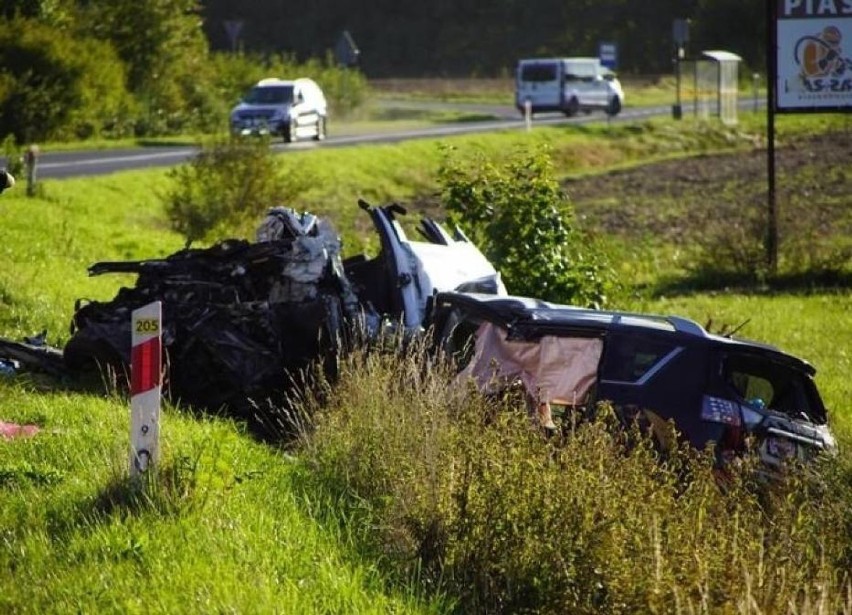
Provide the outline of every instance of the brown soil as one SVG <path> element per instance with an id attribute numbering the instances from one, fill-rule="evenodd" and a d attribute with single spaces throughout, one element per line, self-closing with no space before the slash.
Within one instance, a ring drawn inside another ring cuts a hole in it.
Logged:
<path id="1" fill-rule="evenodd" d="M 564 187 L 584 225 L 590 230 L 627 237 L 650 236 L 677 242 L 690 239 L 716 222 L 758 215 L 763 216 L 768 209 L 768 157 L 766 149 L 658 162 L 565 182 Z M 849 133 L 836 135 L 826 134 L 798 140 L 775 147 L 776 201 L 782 228 L 808 227 L 809 232 L 852 237 L 852 140 Z"/>

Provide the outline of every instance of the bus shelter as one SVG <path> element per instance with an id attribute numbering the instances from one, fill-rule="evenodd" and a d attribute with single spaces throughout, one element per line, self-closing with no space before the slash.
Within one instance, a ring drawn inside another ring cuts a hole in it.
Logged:
<path id="1" fill-rule="evenodd" d="M 702 118 L 718 116 L 724 124 L 736 124 L 738 103 L 738 74 L 741 57 L 731 52 L 719 50 L 706 50 L 698 58 L 682 61 L 680 68 L 685 87 L 685 101 L 692 99 L 694 116 Z"/>

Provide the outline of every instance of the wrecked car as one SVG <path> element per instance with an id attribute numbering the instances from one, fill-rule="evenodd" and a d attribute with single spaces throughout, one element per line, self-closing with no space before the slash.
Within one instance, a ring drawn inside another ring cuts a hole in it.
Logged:
<path id="1" fill-rule="evenodd" d="M 816 370 L 806 362 L 769 345 L 710 333 L 697 323 L 681 317 L 594 310 L 554 304 L 530 298 L 447 292 L 436 295 L 432 319 L 434 343 L 458 363 L 460 380 L 471 380 L 486 394 L 519 381 L 529 399 L 556 414 L 560 408 L 566 417 L 595 408 L 598 402 L 609 401 L 624 420 L 641 420 L 655 438 L 667 438 L 665 427 L 670 421 L 683 439 L 699 450 L 711 442 L 720 462 L 740 455 L 752 439 L 763 462 L 775 469 L 791 459 L 808 459 L 822 451 L 835 449 L 835 441 L 827 425 L 827 413 L 813 378 Z M 554 418 L 546 414 L 538 416 L 543 425 L 555 427 Z"/>
<path id="2" fill-rule="evenodd" d="M 0 356 L 53 374 L 94 372 L 108 374 L 117 382 L 126 382 L 131 360 L 131 311 L 156 300 L 162 302 L 165 393 L 174 400 L 197 408 L 251 417 L 258 403 L 281 404 L 297 372 L 320 358 L 327 371 L 333 369 L 335 352 L 351 331 L 358 329 L 372 335 L 386 322 L 402 324 L 408 333 L 421 330 L 432 295 L 442 290 L 471 290 L 506 294 L 500 276 L 476 247 L 457 229 L 452 235 L 436 221 L 424 218 L 418 229 L 422 242 L 409 239 L 398 219 L 407 211 L 398 204 L 374 207 L 361 200 L 358 205 L 370 216 L 381 243 L 376 257 L 358 256 L 342 260 L 340 239 L 326 220 L 281 206 L 271 209 L 258 228 L 256 241 L 229 239 L 203 249 L 186 248 L 164 258 L 137 261 L 99 262 L 89 266 L 89 274 L 136 273 L 135 286 L 121 288 L 111 301 L 77 301 L 71 324 L 71 337 L 62 352 L 30 339 L 22 343 L 0 340 Z"/>

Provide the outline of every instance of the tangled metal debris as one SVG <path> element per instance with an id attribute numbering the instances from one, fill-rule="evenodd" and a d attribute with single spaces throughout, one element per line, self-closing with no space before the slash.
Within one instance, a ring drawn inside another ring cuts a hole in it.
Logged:
<path id="1" fill-rule="evenodd" d="M 330 370 L 340 343 L 354 330 L 374 334 L 383 318 L 397 319 L 406 314 L 405 326 L 420 326 L 428 298 L 439 290 L 450 290 L 471 281 L 459 263 L 457 248 L 465 248 L 474 276 L 493 289 L 503 290 L 496 271 L 462 235 L 451 236 L 431 219 L 422 223 L 430 248 L 424 249 L 424 242 L 408 241 L 394 216 L 406 211 L 398 205 L 373 207 L 361 201 L 360 206 L 370 214 L 381 237 L 382 252 L 372 260 L 362 256 L 348 260 L 352 280 L 344 267 L 340 239 L 327 220 L 281 207 L 271 209 L 257 230 L 256 242 L 231 238 L 204 249 L 187 248 L 161 259 L 95 263 L 87 269 L 91 276 L 113 273 L 138 273 L 134 287 L 122 287 L 111 301 L 77 301 L 71 325 L 71 337 L 62 351 L 45 345 L 44 340 L 0 341 L 0 359 L 6 359 L 11 367 L 36 368 L 56 376 L 72 376 L 94 371 L 126 380 L 131 359 L 131 315 L 134 310 L 153 301 L 161 301 L 165 367 L 164 390 L 174 401 L 208 410 L 250 417 L 256 402 L 278 401 L 289 390 L 293 375 L 318 359 Z M 434 275 L 435 263 L 453 264 L 449 275 Z"/>

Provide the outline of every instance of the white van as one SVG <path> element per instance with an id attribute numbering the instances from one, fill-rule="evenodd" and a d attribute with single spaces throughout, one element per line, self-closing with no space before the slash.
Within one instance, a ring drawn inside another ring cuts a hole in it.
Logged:
<path id="1" fill-rule="evenodd" d="M 294 142 L 301 137 L 309 137 L 315 140 L 322 140 L 326 137 L 327 125 L 327 102 L 321 89 L 312 79 L 300 78 L 293 80 L 284 80 L 276 78 L 267 78 L 258 82 L 244 96 L 238 105 L 232 109 L 230 119 L 232 133 L 238 134 L 254 134 L 267 133 L 281 135 L 286 142 Z"/>
<path id="2" fill-rule="evenodd" d="M 571 117 L 580 111 L 604 110 L 608 115 L 616 115 L 621 111 L 624 101 L 624 94 L 620 83 L 613 72 L 601 64 L 598 58 L 588 57 L 570 57 L 566 58 L 551 58 L 523 59 L 519 61 L 516 72 L 516 106 L 523 115 L 528 104 L 532 113 L 543 111 L 559 111 Z"/>

